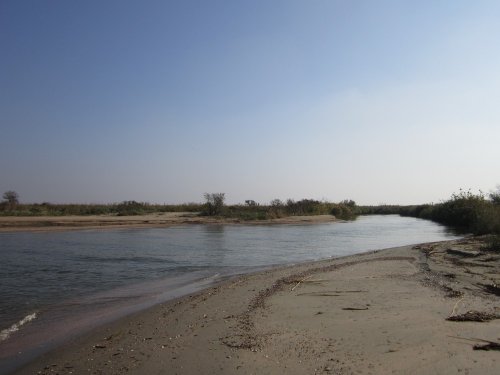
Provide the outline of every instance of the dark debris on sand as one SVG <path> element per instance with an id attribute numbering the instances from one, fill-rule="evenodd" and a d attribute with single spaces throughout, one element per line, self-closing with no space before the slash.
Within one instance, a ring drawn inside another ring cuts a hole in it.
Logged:
<path id="1" fill-rule="evenodd" d="M 500 350 L 500 343 L 496 342 L 492 342 L 490 341 L 485 344 L 478 344 L 473 346 L 473 350 L 483 350 L 487 351 L 494 350 Z"/>
<path id="2" fill-rule="evenodd" d="M 497 319 L 499 319 L 500 317 L 499 315 L 495 314 L 488 313 L 476 311 L 469 311 L 463 314 L 451 316 L 445 319 L 449 321 L 462 322 L 485 322 Z"/>

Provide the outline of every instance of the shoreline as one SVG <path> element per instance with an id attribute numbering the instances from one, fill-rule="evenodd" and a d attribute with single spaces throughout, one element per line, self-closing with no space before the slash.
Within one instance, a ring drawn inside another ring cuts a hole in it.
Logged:
<path id="1" fill-rule="evenodd" d="M 500 366 L 498 352 L 472 350 L 473 340 L 500 341 L 500 321 L 480 322 L 449 322 L 446 317 L 462 314 L 469 310 L 500 314 L 500 298 L 480 286 L 499 283 L 500 260 L 491 254 L 475 255 L 473 262 L 466 254 L 474 252 L 481 243 L 476 237 L 457 240 L 379 250 L 343 257 L 279 267 L 234 278 L 193 294 L 166 302 L 105 325 L 38 358 L 14 374 L 78 374 L 161 373 L 166 370 L 180 374 L 213 373 L 297 373 L 369 373 L 384 374 L 392 371 L 417 374 L 470 372 L 483 374 L 498 373 Z"/>
<path id="2" fill-rule="evenodd" d="M 303 224 L 311 224 L 335 222 L 343 222 L 330 215 L 292 216 L 274 219 L 258 220 L 241 220 L 237 219 L 200 216 L 196 213 L 182 212 L 169 212 L 167 213 L 127 216 L 102 215 L 86 216 L 0 216 L 0 233 L 19 232 L 44 232 L 77 230 L 148 228 L 159 228 L 183 225 L 208 224 L 215 225 L 223 224 L 248 225 Z"/>

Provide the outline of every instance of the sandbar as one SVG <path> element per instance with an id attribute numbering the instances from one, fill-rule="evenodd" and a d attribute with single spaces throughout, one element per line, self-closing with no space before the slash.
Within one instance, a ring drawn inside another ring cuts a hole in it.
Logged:
<path id="1" fill-rule="evenodd" d="M 124 216 L 108 215 L 72 216 L 0 216 L 0 232 L 14 232 L 23 231 L 38 232 L 85 229 L 103 229 L 167 227 L 179 225 L 202 224 L 234 224 L 257 225 L 284 224 L 314 224 L 338 221 L 335 216 L 329 215 L 295 216 L 290 216 L 281 218 L 261 220 L 243 220 L 231 218 L 200 216 L 199 213 L 185 212 L 168 212 L 164 213 L 159 213 L 142 215 Z"/>

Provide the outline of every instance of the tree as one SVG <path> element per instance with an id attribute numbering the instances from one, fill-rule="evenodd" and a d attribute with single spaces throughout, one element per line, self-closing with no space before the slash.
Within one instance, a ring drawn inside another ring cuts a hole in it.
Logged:
<path id="1" fill-rule="evenodd" d="M 342 204 L 351 208 L 354 208 L 356 206 L 356 202 L 352 200 L 350 200 L 346 199 L 339 203 Z"/>
<path id="2" fill-rule="evenodd" d="M 4 202 L 4 207 L 8 207 L 9 209 L 13 209 L 19 202 L 19 196 L 17 192 L 13 191 L 6 191 L 3 195 Z"/>
<path id="3" fill-rule="evenodd" d="M 216 216 L 221 214 L 223 210 L 225 198 L 225 193 L 205 193 L 204 196 L 206 202 L 205 203 L 205 214 L 209 216 Z"/>
<path id="4" fill-rule="evenodd" d="M 6 191 L 3 195 L 3 199 L 10 205 L 15 205 L 19 203 L 19 196 L 17 192 L 13 191 Z"/>
<path id="5" fill-rule="evenodd" d="M 490 198 L 492 202 L 496 205 L 500 205 L 500 184 L 499 186 L 498 184 L 497 189 L 495 192 L 491 192 L 489 195 Z"/>
<path id="6" fill-rule="evenodd" d="M 283 210 L 284 206 L 283 202 L 279 199 L 273 199 L 270 203 L 269 209 L 268 213 L 270 218 L 278 218 L 283 216 Z"/>
<path id="7" fill-rule="evenodd" d="M 279 199 L 274 199 L 270 202 L 270 206 L 273 207 L 279 208 L 283 206 L 283 202 Z"/>

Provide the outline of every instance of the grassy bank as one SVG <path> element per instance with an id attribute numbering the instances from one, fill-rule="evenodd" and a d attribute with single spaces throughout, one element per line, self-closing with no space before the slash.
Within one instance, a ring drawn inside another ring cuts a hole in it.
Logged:
<path id="1" fill-rule="evenodd" d="M 0 205 L 0 216 L 67 216 L 74 215 L 78 216 L 101 215 L 115 215 L 120 216 L 141 215 L 164 212 L 199 212 L 203 210 L 203 205 L 198 203 L 189 203 L 176 205 L 158 204 L 152 204 L 144 202 L 128 201 L 111 204 L 61 204 L 43 203 L 9 205 L 4 203 Z"/>
<path id="2" fill-rule="evenodd" d="M 283 201 L 276 199 L 267 204 L 261 204 L 249 199 L 245 204 L 224 205 L 224 193 L 205 194 L 206 203 L 166 204 L 152 204 L 144 202 L 128 201 L 111 204 L 56 204 L 48 203 L 22 204 L 17 202 L 11 203 L 5 201 L 0 204 L 0 216 L 65 216 L 112 215 L 121 216 L 142 215 L 167 212 L 196 212 L 203 216 L 210 216 L 248 221 L 273 219 L 293 216 L 332 215 L 339 219 L 348 220 L 355 219 L 357 215 L 394 214 L 431 220 L 454 228 L 464 232 L 476 234 L 500 234 L 500 191 L 486 196 L 482 193 L 474 194 L 469 191 L 461 191 L 440 203 L 405 206 L 397 205 L 357 206 L 353 200 L 346 200 L 336 203 L 311 199 L 294 200 L 290 199 Z"/>
<path id="3" fill-rule="evenodd" d="M 496 200 L 492 199 L 493 193 L 488 200 L 483 193 L 475 194 L 470 192 L 460 191 L 459 193 L 453 194 L 451 198 L 439 204 L 432 204 L 407 207 L 401 209 L 400 214 L 403 216 L 409 216 L 432 220 L 458 229 L 467 232 L 479 235 L 482 234 L 500 234 L 500 204 Z"/>
<path id="4" fill-rule="evenodd" d="M 460 190 L 459 193 L 453 194 L 449 199 L 437 204 L 428 204 L 405 206 L 391 205 L 369 206 L 362 206 L 357 208 L 357 214 L 394 214 L 431 220 L 454 228 L 461 231 L 478 235 L 485 234 L 500 234 L 500 193 L 492 193 L 486 196 L 482 193 L 474 194 L 469 191 Z"/>
<path id="5" fill-rule="evenodd" d="M 275 198 L 270 204 L 259 204 L 254 201 L 248 201 L 244 204 L 226 205 L 222 202 L 219 207 L 214 207 L 208 203 L 190 203 L 174 205 L 170 204 L 151 204 L 146 202 L 128 201 L 111 204 L 59 204 L 45 203 L 23 204 L 19 203 L 11 204 L 4 202 L 0 204 L 0 216 L 68 216 L 111 215 L 122 216 L 141 215 L 168 212 L 197 212 L 204 216 L 214 216 L 224 218 L 230 218 L 242 220 L 264 220 L 294 216 L 302 216 L 331 214 L 338 218 L 347 220 L 354 219 L 356 215 L 355 210 L 356 206 L 353 201 L 346 201 L 335 203 L 306 199 L 295 201 L 290 199 L 285 202 Z"/>
<path id="6" fill-rule="evenodd" d="M 351 220 L 356 217 L 355 208 L 355 202 L 351 201 L 345 201 L 338 203 L 327 202 L 308 199 L 304 199 L 296 201 L 290 199 L 285 202 L 275 199 L 268 205 L 261 205 L 254 203 L 242 205 L 234 205 L 223 207 L 218 216 L 229 218 L 234 218 L 244 220 L 264 220 L 295 216 L 332 215 L 339 219 L 346 220 Z M 206 215 L 206 210 L 202 212 Z"/>

